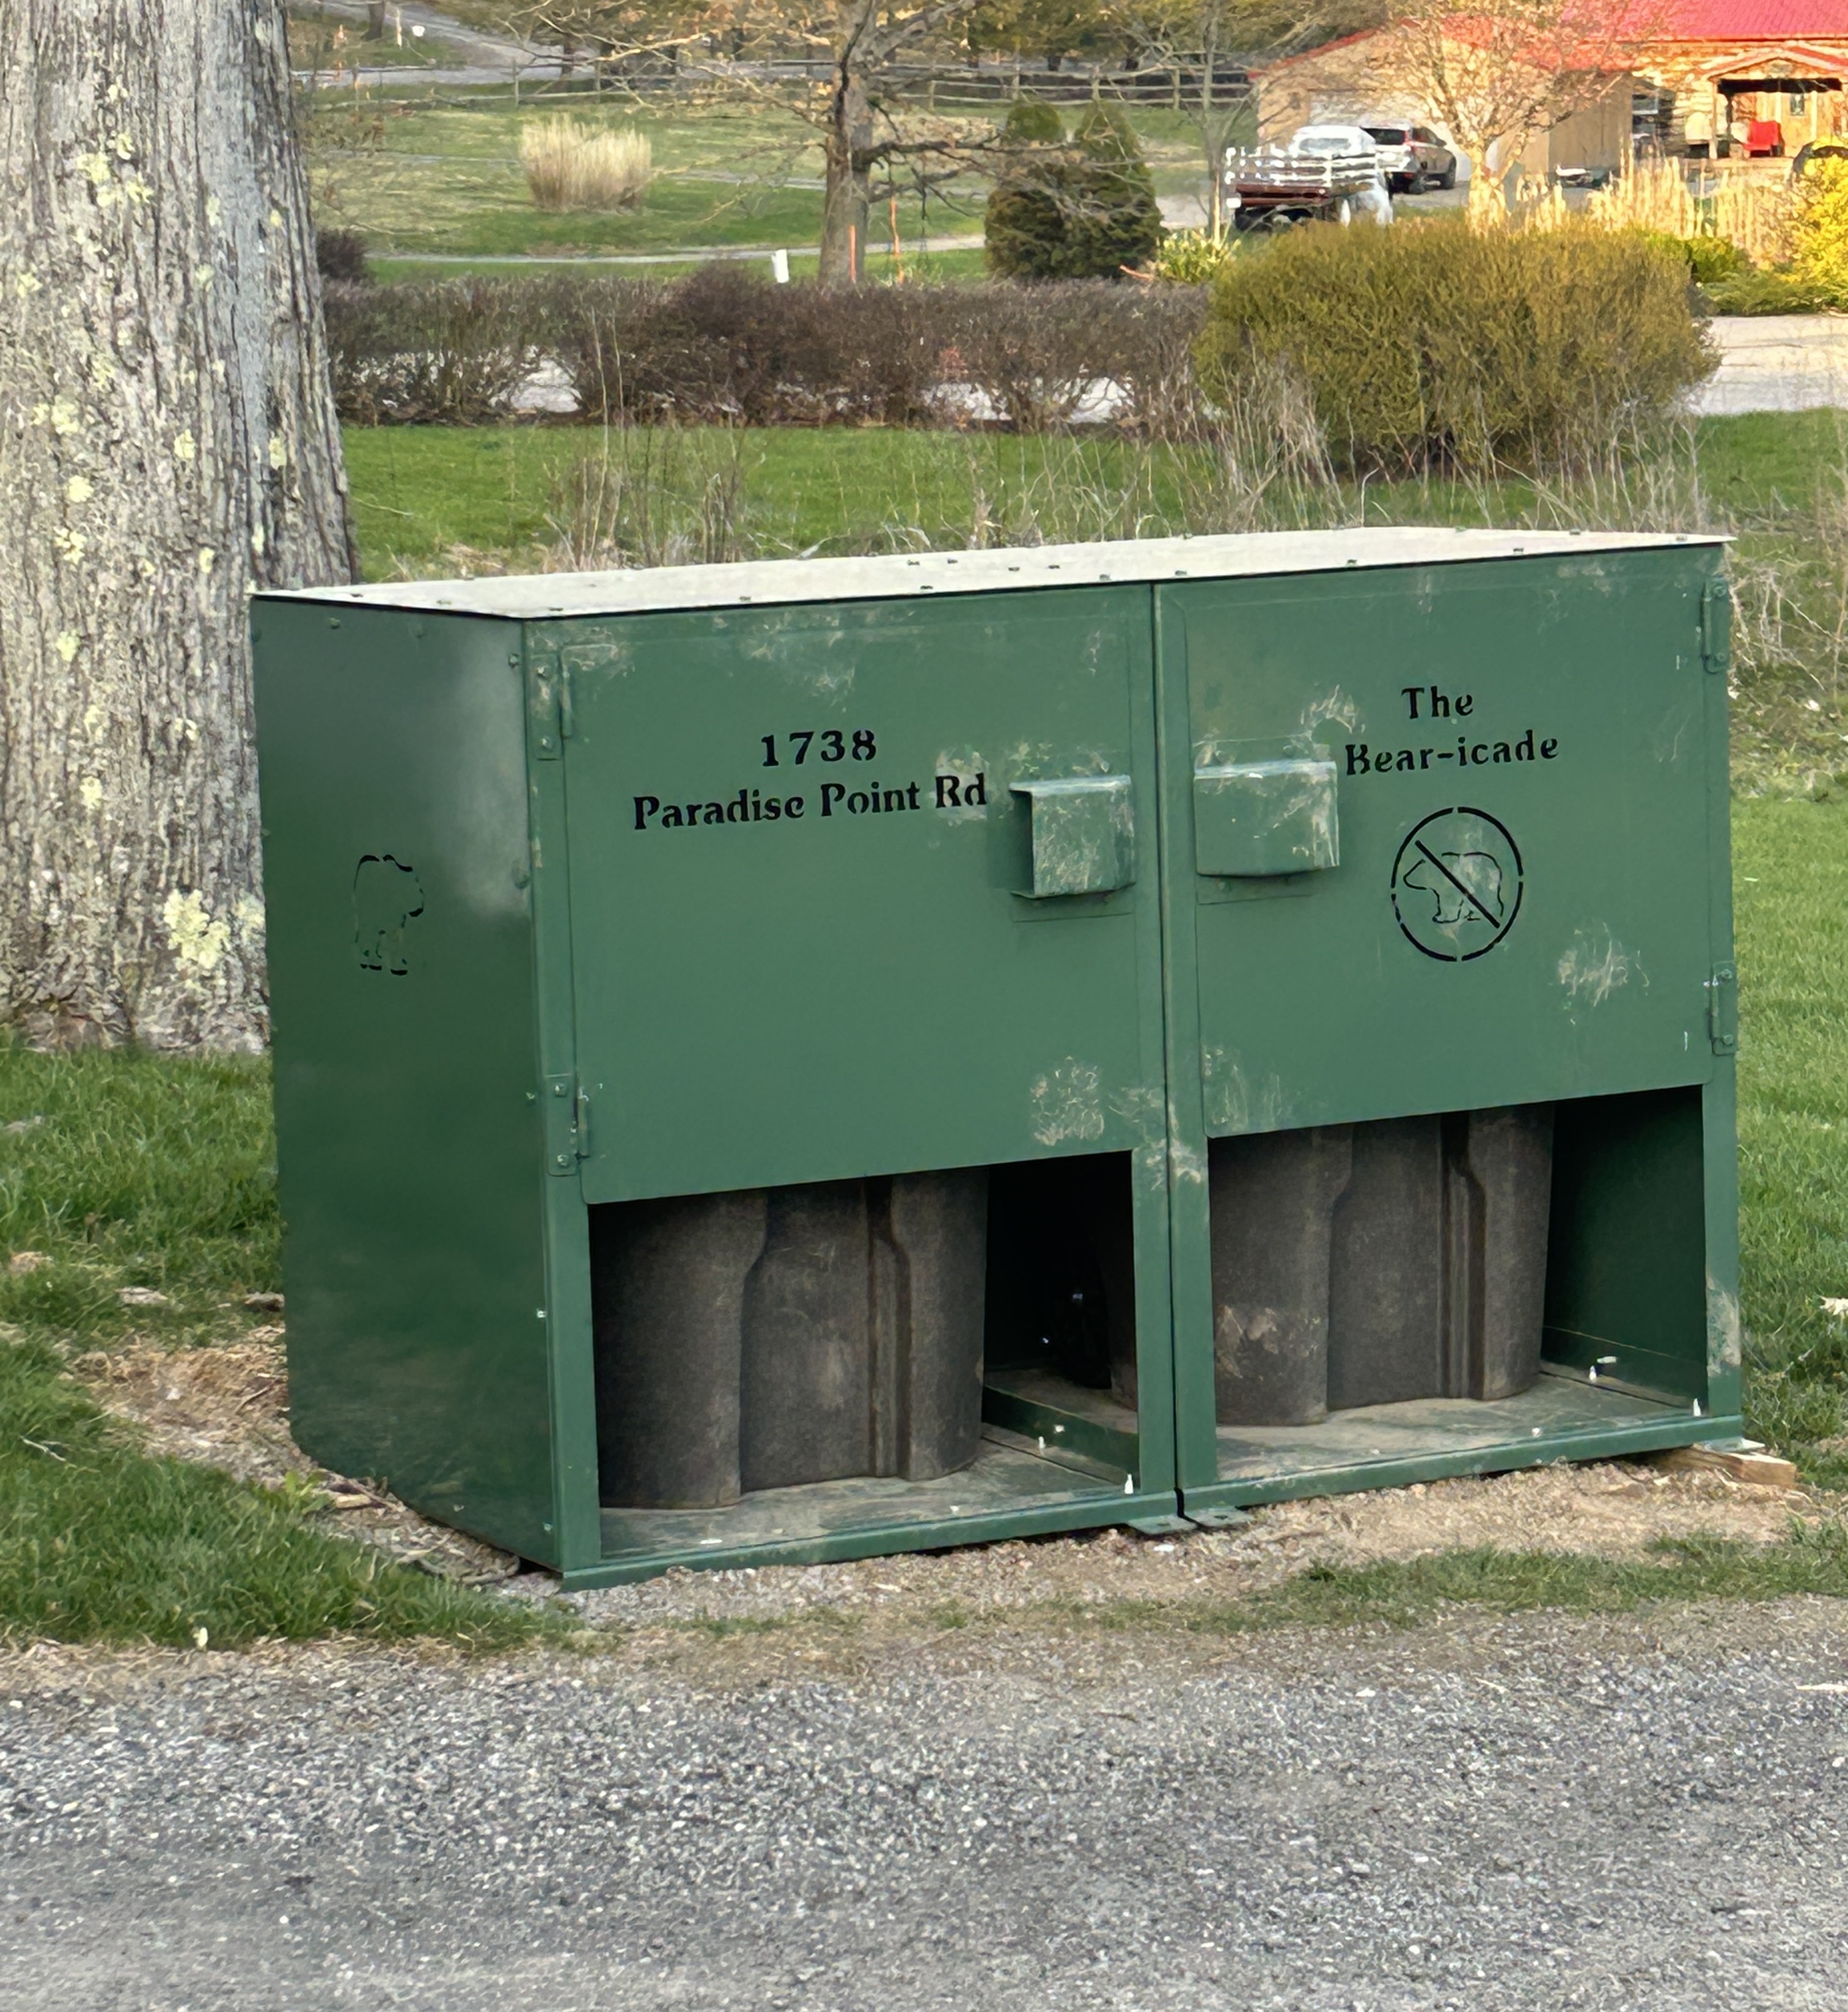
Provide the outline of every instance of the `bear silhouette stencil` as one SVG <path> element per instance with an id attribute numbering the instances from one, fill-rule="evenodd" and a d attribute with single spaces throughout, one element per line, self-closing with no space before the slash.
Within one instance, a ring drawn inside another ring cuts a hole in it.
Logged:
<path id="1" fill-rule="evenodd" d="M 1400 885 L 1432 894 L 1436 904 L 1432 919 L 1435 926 L 1450 929 L 1472 917 L 1499 922 L 1503 913 L 1500 865 L 1493 855 L 1479 851 L 1445 851 L 1429 858 L 1420 854 L 1414 865 L 1402 875 Z"/>
<path id="2" fill-rule="evenodd" d="M 1523 869 L 1512 835 L 1498 820 L 1479 809 L 1460 807 L 1428 815 L 1405 836 L 1394 863 L 1390 894 L 1400 932 L 1414 947 L 1435 961 L 1461 964 L 1482 955 L 1502 941 L 1513 925 L 1521 903 Z"/>
<path id="3" fill-rule="evenodd" d="M 414 870 L 390 855 L 362 855 L 356 868 L 354 885 L 355 940 L 361 968 L 403 976 L 409 972 L 405 939 L 407 923 L 423 912 L 425 895 Z"/>

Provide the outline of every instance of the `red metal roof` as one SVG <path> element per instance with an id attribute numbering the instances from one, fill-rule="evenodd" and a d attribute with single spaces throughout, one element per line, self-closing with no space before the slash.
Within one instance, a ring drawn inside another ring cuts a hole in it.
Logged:
<path id="1" fill-rule="evenodd" d="M 1711 43 L 1726 46 L 1848 41 L 1848 0 L 1630 0 L 1610 26 L 1587 35 L 1586 53 L 1605 49 L 1626 32 L 1621 23 L 1625 13 L 1636 24 L 1628 31 L 1646 45 L 1669 42 Z M 1382 31 L 1366 29 L 1279 60 L 1254 75 L 1269 74 L 1365 39 Z M 1461 10 L 1454 19 L 1454 32 L 1463 41 L 1505 38 L 1509 24 L 1479 21 Z M 1601 0 L 1586 0 L 1588 20 L 1604 19 Z M 1569 20 L 1561 25 L 1570 34 Z"/>
<path id="2" fill-rule="evenodd" d="M 1663 28 L 1648 39 L 1660 40 L 1743 42 L 1848 39 L 1848 0 L 1670 0 Z M 1646 18 L 1645 9 L 1638 9 L 1639 20 Z"/>

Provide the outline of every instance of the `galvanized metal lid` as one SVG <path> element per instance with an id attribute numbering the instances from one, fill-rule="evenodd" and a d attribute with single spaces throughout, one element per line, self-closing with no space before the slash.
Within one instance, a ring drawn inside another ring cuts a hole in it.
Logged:
<path id="1" fill-rule="evenodd" d="M 1397 526 L 1145 540 L 869 557 L 780 560 L 590 573 L 519 575 L 469 580 L 396 582 L 262 593 L 259 600 L 301 599 L 423 612 L 441 611 L 526 620 L 892 598 L 1179 579 L 1243 578 L 1604 553 L 1727 543 L 1719 535 L 1538 531 Z"/>

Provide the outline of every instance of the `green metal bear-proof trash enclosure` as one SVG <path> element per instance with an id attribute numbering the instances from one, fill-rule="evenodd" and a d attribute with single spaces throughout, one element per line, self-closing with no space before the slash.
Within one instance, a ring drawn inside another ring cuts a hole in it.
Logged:
<path id="1" fill-rule="evenodd" d="M 587 1586 L 683 1564 L 798 1561 L 1221 1511 L 1243 1502 L 1726 1437 L 1739 1432 L 1724 589 L 1714 540 L 1392 529 L 391 586 L 259 597 L 254 613 L 293 1422 L 311 1455 Z"/>

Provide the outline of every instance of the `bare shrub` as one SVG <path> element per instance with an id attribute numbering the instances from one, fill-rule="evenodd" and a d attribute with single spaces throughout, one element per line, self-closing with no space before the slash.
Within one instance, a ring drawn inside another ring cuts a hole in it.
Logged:
<path id="1" fill-rule="evenodd" d="M 573 386 L 580 418 L 606 425 L 658 417 L 735 416 L 737 401 L 728 394 L 729 360 L 718 345 L 705 339 L 677 312 L 674 288 L 646 280 L 602 278 L 586 281 L 561 280 L 533 297 L 550 348 Z"/>
<path id="2" fill-rule="evenodd" d="M 1097 379 L 1108 373 L 1099 367 L 1102 352 L 1096 337 L 1101 319 L 1108 317 L 1107 297 L 1116 291 L 1111 281 L 1087 281 L 1054 284 L 1006 284 L 955 291 L 955 298 L 946 301 L 952 316 L 954 358 L 946 366 L 982 394 L 997 417 L 1020 432 L 1034 433 L 1071 422 Z"/>
<path id="3" fill-rule="evenodd" d="M 315 242 L 317 268 L 323 280 L 366 284 L 370 278 L 366 238 L 358 231 L 333 229 L 316 230 Z"/>
<path id="4" fill-rule="evenodd" d="M 465 279 L 451 281 L 387 287 L 330 282 L 324 295 L 334 389 L 341 417 L 355 423 L 480 423 L 505 416 L 517 388 L 537 366 L 544 353 L 532 318 L 529 291 L 518 282 Z"/>
<path id="5" fill-rule="evenodd" d="M 543 212 L 606 211 L 634 209 L 641 203 L 651 177 L 651 143 L 647 136 L 634 130 L 587 130 L 566 115 L 526 123 L 520 134 L 520 161 L 535 206 Z"/>

